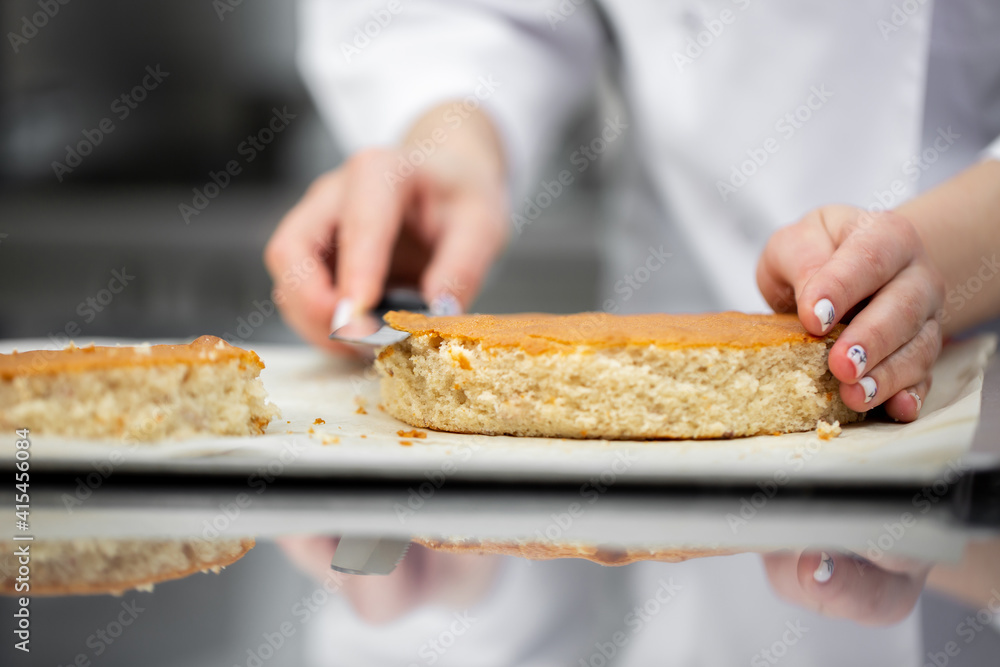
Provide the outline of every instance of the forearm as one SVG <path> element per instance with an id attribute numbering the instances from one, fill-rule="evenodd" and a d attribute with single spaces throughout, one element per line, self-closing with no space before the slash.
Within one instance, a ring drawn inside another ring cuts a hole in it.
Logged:
<path id="1" fill-rule="evenodd" d="M 907 217 L 916 227 L 928 252 L 945 279 L 946 297 L 942 319 L 945 334 L 951 334 L 1000 315 L 1000 203 L 1000 160 L 987 160 L 974 165 L 955 177 L 899 207 L 898 212 Z"/>
<path id="2" fill-rule="evenodd" d="M 967 545 L 961 563 L 956 566 L 937 565 L 928 578 L 928 585 L 933 588 L 965 602 L 974 607 L 982 608 L 991 603 L 995 608 L 1000 602 L 1000 542 L 1000 538 L 988 541 L 971 542 Z"/>

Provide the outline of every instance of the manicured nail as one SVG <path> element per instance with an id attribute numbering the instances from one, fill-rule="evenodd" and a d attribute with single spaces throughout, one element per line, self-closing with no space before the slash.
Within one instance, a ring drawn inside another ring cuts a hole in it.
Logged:
<path id="1" fill-rule="evenodd" d="M 335 309 L 331 324 L 331 330 L 334 331 L 344 326 L 349 323 L 353 316 L 353 304 L 352 300 L 348 298 L 344 298 L 339 301 Z"/>
<path id="2" fill-rule="evenodd" d="M 862 377 L 867 364 L 867 355 L 865 349 L 859 345 L 852 345 L 847 352 L 847 358 L 851 361 L 855 368 L 855 379 Z"/>
<path id="3" fill-rule="evenodd" d="M 821 559 L 819 564 L 813 574 L 814 580 L 819 583 L 826 583 L 831 579 L 834 571 L 834 561 L 832 557 L 825 552 L 821 552 Z"/>
<path id="4" fill-rule="evenodd" d="M 919 413 L 922 407 L 922 399 L 916 391 L 911 389 L 906 392 L 913 397 L 916 405 L 917 413 Z"/>
<path id="5" fill-rule="evenodd" d="M 462 310 L 461 306 L 457 299 L 450 292 L 444 291 L 432 300 L 429 307 L 431 315 L 437 316 L 456 315 L 461 314 Z"/>
<path id="6" fill-rule="evenodd" d="M 822 328 L 822 332 L 825 333 L 831 328 L 835 320 L 835 313 L 833 305 L 829 299 L 823 298 L 816 303 L 814 307 L 814 312 Z"/>
<path id="7" fill-rule="evenodd" d="M 869 376 L 867 376 L 860 379 L 859 383 L 863 388 L 865 392 L 865 404 L 869 403 L 875 396 L 877 392 L 877 384 L 875 380 Z"/>

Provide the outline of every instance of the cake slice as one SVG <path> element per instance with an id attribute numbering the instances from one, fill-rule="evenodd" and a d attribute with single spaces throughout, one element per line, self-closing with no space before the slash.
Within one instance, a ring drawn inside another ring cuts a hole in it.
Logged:
<path id="1" fill-rule="evenodd" d="M 642 561 L 682 562 L 688 559 L 736 554 L 740 552 L 732 549 L 685 546 L 641 547 L 622 547 L 574 542 L 550 542 L 511 540 L 502 541 L 452 537 L 447 539 L 414 537 L 413 543 L 434 550 L 457 554 L 482 555 L 504 555 L 525 558 L 531 560 L 548 560 L 570 558 L 585 559 L 606 566 L 620 566 Z"/>
<path id="2" fill-rule="evenodd" d="M 0 594 L 31 595 L 120 594 L 131 589 L 150 590 L 154 584 L 185 577 L 197 572 L 218 571 L 243 557 L 256 543 L 250 538 L 211 541 L 167 539 L 153 540 L 87 538 L 67 540 L 38 540 L 31 542 L 0 542 L 4 556 L 0 560 Z M 18 589 L 18 555 L 20 549 L 27 549 L 30 556 L 30 590 Z"/>
<path id="3" fill-rule="evenodd" d="M 145 345 L 133 347 L 69 347 L 61 351 L 46 350 L 0 355 L 0 428 L 9 431 L 27 428 L 34 434 L 57 434 L 86 438 L 119 438 L 125 441 L 146 442 L 166 438 L 181 438 L 201 434 L 234 435 L 260 435 L 279 411 L 266 401 L 266 393 L 258 376 L 264 365 L 254 352 L 237 348 L 216 337 L 203 336 L 186 345 Z"/>
<path id="4" fill-rule="evenodd" d="M 845 424 L 862 418 L 842 403 L 838 383 L 827 367 L 828 350 L 843 327 L 839 326 L 823 338 L 807 333 L 794 315 L 752 315 L 732 312 L 696 315 L 525 314 L 500 316 L 478 315 L 432 317 L 406 312 L 389 312 L 385 321 L 412 336 L 381 351 L 376 361 L 381 378 L 382 403 L 391 415 L 413 426 L 465 433 L 616 439 L 683 438 L 721 438 L 813 430 L 820 419 Z"/>

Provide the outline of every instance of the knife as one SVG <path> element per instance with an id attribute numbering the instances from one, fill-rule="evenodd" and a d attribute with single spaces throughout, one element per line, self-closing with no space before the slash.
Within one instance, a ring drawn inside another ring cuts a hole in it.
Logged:
<path id="1" fill-rule="evenodd" d="M 336 548 L 331 564 L 331 569 L 345 574 L 362 575 L 389 575 L 404 558 L 410 544 L 409 540 L 352 536 L 342 536 Z"/>
<path id="2" fill-rule="evenodd" d="M 348 312 L 343 313 L 337 312 L 334 319 L 335 327 L 328 338 L 346 343 L 376 346 L 385 346 L 400 342 L 409 337 L 410 333 L 392 328 L 384 322 L 383 318 L 386 313 L 393 310 L 405 310 L 422 314 L 455 314 L 446 312 L 434 312 L 452 310 L 457 312 L 457 308 L 453 308 L 451 303 L 446 303 L 439 308 L 429 308 L 416 290 L 409 288 L 391 288 L 386 290 L 380 302 L 371 310 L 360 314 Z M 447 298 L 436 300 L 446 302 Z M 339 321 L 347 318 L 346 322 Z"/>

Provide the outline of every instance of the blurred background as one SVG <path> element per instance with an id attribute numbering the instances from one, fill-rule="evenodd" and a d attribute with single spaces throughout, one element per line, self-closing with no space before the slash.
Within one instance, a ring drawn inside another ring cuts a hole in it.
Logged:
<path id="1" fill-rule="evenodd" d="M 223 12 L 205 0 L 145 4 L 101 0 L 63 5 L 27 43 L 5 44 L 0 55 L 0 337 L 56 336 L 74 322 L 81 328 L 75 339 L 107 335 L 153 338 L 232 333 L 272 288 L 260 257 L 270 232 L 315 176 L 336 166 L 341 159 L 295 71 L 295 0 L 240 3 Z M 476 306 L 483 311 L 538 309 L 568 312 L 590 309 L 595 304 L 597 221 L 593 199 L 599 170 L 591 169 L 568 197 L 561 197 L 542 224 L 532 224 L 518 240 Z M 23 20 L 40 10 L 33 0 L 6 0 L 0 9 L 4 35 L 24 30 Z M 276 314 L 242 338 L 254 341 L 296 341 Z M 212 173 L 221 174 L 232 159 L 242 168 L 214 198 L 195 201 L 194 189 L 213 194 Z M 267 144 L 246 141 L 268 125 L 276 110 L 295 117 Z M 134 279 L 106 305 L 98 295 L 123 266 Z M 101 119 L 110 119 L 112 132 L 101 131 Z M 195 212 L 185 217 L 182 203 Z"/>
<path id="2" fill-rule="evenodd" d="M 264 313 L 260 326 L 247 326 L 247 319 L 270 294 L 271 285 L 260 256 L 273 227 L 315 176 L 336 166 L 341 159 L 295 71 L 295 0 L 177 0 L 165 4 L 105 0 L 50 3 L 59 10 L 33 31 L 24 21 L 40 11 L 37 0 L 4 0 L 0 7 L 4 45 L 0 49 L 0 337 L 50 337 L 56 345 L 68 336 L 80 342 L 99 335 L 142 339 L 226 334 L 248 342 L 299 342 L 275 314 Z M 8 641 L 0 649 L 0 664 L 65 665 L 87 649 L 87 638 L 117 615 L 122 602 L 135 598 L 147 610 L 133 627 L 99 657 L 100 665 L 247 665 L 246 647 L 259 645 L 261 633 L 273 629 L 296 601 L 316 587 L 293 569 L 273 544 L 262 544 L 220 576 L 202 575 L 158 586 L 154 594 L 32 600 L 37 632 L 29 663 L 14 655 Z M 476 305 L 483 313 L 522 310 L 572 312 L 596 308 L 604 284 L 598 251 L 603 239 L 602 220 L 614 219 L 624 202 L 608 174 L 624 179 L 635 174 L 624 143 L 605 154 L 599 169 L 590 169 L 511 245 Z M 938 596 L 925 593 L 924 623 L 927 646 L 942 646 L 967 610 Z M 553 175 L 581 137 L 590 137 L 617 100 L 612 86 L 604 85 L 592 108 L 580 116 L 553 159 Z M 949 664 L 983 666 L 1000 654 L 1000 639 L 983 636 Z M 212 172 L 221 173 L 230 160 L 239 160 L 242 169 L 210 198 L 196 201 L 196 190 L 207 195 Z M 304 664 L 299 642 L 293 641 L 266 662 L 268 666 Z M 276 111 L 290 120 L 258 149 L 246 141 L 270 123 Z M 678 276 L 690 276 L 674 243 L 676 269 L 657 276 L 664 288 Z M 0 615 L 9 619 L 10 600 L 0 600 Z"/>

